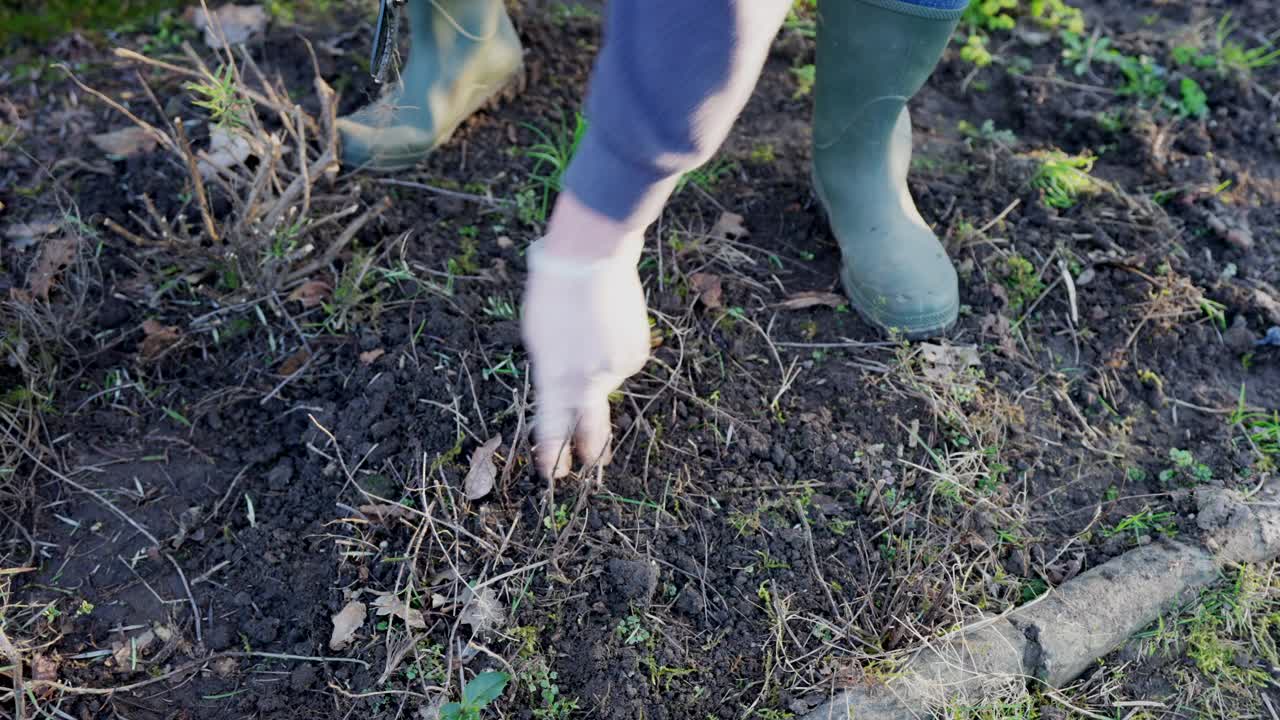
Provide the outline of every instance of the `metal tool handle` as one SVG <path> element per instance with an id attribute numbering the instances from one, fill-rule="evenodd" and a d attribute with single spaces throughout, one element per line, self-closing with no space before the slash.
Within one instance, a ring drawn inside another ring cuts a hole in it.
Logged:
<path id="1" fill-rule="evenodd" d="M 397 45 L 400 15 L 400 11 L 406 0 L 381 0 L 374 32 L 374 37 L 370 61 L 371 73 L 375 82 L 380 84 L 384 81 Z"/>

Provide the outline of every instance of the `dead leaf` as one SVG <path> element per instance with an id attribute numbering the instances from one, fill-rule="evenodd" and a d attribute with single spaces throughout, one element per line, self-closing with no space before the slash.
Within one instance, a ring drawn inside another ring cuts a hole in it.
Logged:
<path id="1" fill-rule="evenodd" d="M 397 504 L 367 504 L 357 507 L 360 513 L 371 519 L 385 521 L 400 518 L 409 518 L 413 517 L 413 511 L 403 505 Z"/>
<path id="2" fill-rule="evenodd" d="M 745 228 L 743 216 L 727 211 L 721 214 L 710 232 L 711 237 L 718 240 L 730 240 L 749 236 L 749 231 Z"/>
<path id="3" fill-rule="evenodd" d="M 1280 300 L 1275 296 L 1261 288 L 1254 288 L 1254 301 L 1268 316 L 1272 324 L 1280 324 Z"/>
<path id="4" fill-rule="evenodd" d="M 151 360 L 157 357 L 181 339 L 181 333 L 177 327 L 164 325 L 154 320 L 146 320 L 142 325 L 144 337 L 139 346 L 139 353 L 142 359 Z"/>
<path id="5" fill-rule="evenodd" d="M 496 479 L 496 467 L 493 461 L 493 454 L 502 441 L 501 435 L 497 435 L 473 451 L 469 469 L 464 480 L 464 495 L 469 500 L 475 500 L 484 497 L 492 490 Z"/>
<path id="6" fill-rule="evenodd" d="M 1052 565 L 1047 568 L 1050 581 L 1055 587 L 1072 579 L 1079 573 L 1083 566 L 1085 554 L 1082 550 L 1074 554 L 1071 558 L 1062 560 Z"/>
<path id="7" fill-rule="evenodd" d="M 222 48 L 224 35 L 227 44 L 242 44 L 265 29 L 269 16 L 262 5 L 239 6 L 231 4 L 227 4 L 207 13 L 202 10 L 196 10 L 190 20 L 198 30 L 204 30 L 204 41 L 209 47 L 217 49 Z"/>
<path id="8" fill-rule="evenodd" d="M 715 274 L 698 272 L 689 276 L 690 287 L 698 294 L 698 298 L 704 306 L 710 309 L 719 309 L 723 307 L 723 290 L 721 277 Z"/>
<path id="9" fill-rule="evenodd" d="M 472 591 L 468 588 L 464 593 L 464 606 L 460 614 L 460 622 L 471 626 L 474 632 L 478 634 L 500 628 L 505 622 L 505 612 L 501 603 L 491 588 L 484 587 L 477 591 Z"/>
<path id="10" fill-rule="evenodd" d="M 215 125 L 210 134 L 210 146 L 208 151 L 200 151 L 197 166 L 203 179 L 211 179 L 217 176 L 219 170 L 223 170 L 239 165 L 255 154 L 261 155 L 261 147 L 242 132 Z"/>
<path id="11" fill-rule="evenodd" d="M 113 651 L 112 655 L 117 670 L 127 672 L 137 670 L 145 650 L 155 641 L 157 635 L 151 630 L 147 630 L 137 635 L 113 642 L 112 647 Z"/>
<path id="12" fill-rule="evenodd" d="M 151 151 L 157 146 L 158 141 L 151 133 L 142 127 L 130 126 L 117 130 L 100 134 L 91 135 L 89 139 L 97 147 L 110 156 L 122 158 L 128 158 Z"/>
<path id="13" fill-rule="evenodd" d="M 833 308 L 839 308 L 848 304 L 848 300 L 845 296 L 831 292 L 817 291 L 806 291 L 791 295 L 777 306 L 783 309 L 790 310 L 799 310 L 819 306 L 825 306 Z"/>
<path id="14" fill-rule="evenodd" d="M 329 642 L 329 649 L 334 650 L 341 650 L 346 648 L 352 641 L 357 631 L 363 624 L 367 615 L 367 609 L 365 604 L 356 600 L 351 600 L 338 613 L 332 616 L 333 628 Z"/>
<path id="15" fill-rule="evenodd" d="M 59 665 L 57 661 L 42 654 L 36 654 L 32 661 L 32 679 L 38 681 L 57 681 Z"/>
<path id="16" fill-rule="evenodd" d="M 224 679 L 231 677 L 235 674 L 238 665 L 235 659 L 230 657 L 223 657 L 212 662 L 211 666 L 215 674 Z"/>
<path id="17" fill-rule="evenodd" d="M 11 241 L 11 247 L 19 251 L 24 251 L 35 244 L 41 238 L 58 230 L 60 226 L 58 222 L 51 220 L 38 220 L 24 223 L 17 223 L 7 226 L 4 231 L 4 236 Z"/>
<path id="18" fill-rule="evenodd" d="M 409 607 L 398 595 L 391 593 L 378 595 L 372 604 L 376 609 L 376 615 L 381 616 L 393 615 L 402 619 L 409 628 L 422 629 L 426 627 L 425 620 L 420 610 Z"/>
<path id="19" fill-rule="evenodd" d="M 282 363 L 277 371 L 280 376 L 291 376 L 300 370 L 311 358 L 311 353 L 306 347 L 302 347 Z"/>
<path id="20" fill-rule="evenodd" d="M 975 345 L 942 345 L 922 342 L 919 346 L 923 361 L 921 369 L 925 378 L 938 382 L 948 382 L 960 376 L 968 368 L 982 365 Z"/>
<path id="21" fill-rule="evenodd" d="M 332 288 L 330 284 L 323 280 L 309 280 L 296 288 L 287 296 L 287 300 L 301 302 L 304 308 L 311 308 L 319 305 L 330 295 Z"/>
<path id="22" fill-rule="evenodd" d="M 369 365 L 385 354 L 385 349 L 381 348 L 375 348 L 375 349 L 359 353 L 358 357 L 361 364 L 365 365 Z"/>
<path id="23" fill-rule="evenodd" d="M 981 331 L 984 337 L 992 336 L 996 338 L 1002 354 L 1007 357 L 1014 357 L 1018 352 L 1012 336 L 1012 330 L 1010 320 L 1004 314 L 992 313 L 983 317 L 981 324 Z"/>
<path id="24" fill-rule="evenodd" d="M 77 239 L 73 237 L 58 237 L 44 240 L 41 244 L 40 254 L 28 280 L 28 285 L 34 296 L 46 300 L 56 278 L 70 263 L 74 257 L 77 246 Z"/>

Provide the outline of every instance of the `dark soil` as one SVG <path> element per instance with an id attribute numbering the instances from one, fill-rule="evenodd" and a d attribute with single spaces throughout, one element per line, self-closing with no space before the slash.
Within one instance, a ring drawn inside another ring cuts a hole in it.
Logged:
<path id="1" fill-rule="evenodd" d="M 1105 532 L 1139 511 L 1173 512 L 1167 532 L 1194 532 L 1188 488 L 1202 482 L 1252 488 L 1267 469 L 1227 420 L 1242 394 L 1252 408 L 1280 408 L 1280 349 L 1251 346 L 1280 316 L 1280 243 L 1276 237 L 1280 160 L 1275 67 L 1255 71 L 1251 84 L 1195 70 L 1212 110 L 1207 120 L 1181 119 L 1110 91 L 1120 83 L 1109 67 L 1079 79 L 1058 63 L 1062 46 L 1009 36 L 1005 54 L 1029 59 L 1025 73 L 972 69 L 952 48 L 912 108 L 917 133 L 912 192 L 961 268 L 964 313 L 948 344 L 977 346 L 981 365 L 937 382 L 919 346 L 883 341 L 846 308 L 785 309 L 779 303 L 801 291 L 838 291 L 838 250 L 807 183 L 810 98 L 798 95 L 790 67 L 812 62 L 812 42 L 786 30 L 722 158 L 730 163 L 718 181 L 678 193 L 656 230 L 643 267 L 661 346 L 615 407 L 616 458 L 599 485 L 562 481 L 550 503 L 529 462 L 526 366 L 517 323 L 494 303 L 518 306 L 526 246 L 538 229 L 490 206 L 350 176 L 339 183 L 365 206 L 390 195 L 394 206 L 356 239 L 391 274 L 339 329 L 321 330 L 325 310 L 217 293 L 207 282 L 161 291 L 183 269 L 100 230 L 90 324 L 65 328 L 63 375 L 39 440 L 52 473 L 24 459 L 18 470 L 39 479 L 34 499 L 4 508 L 20 516 L 3 550 L 22 573 L 4 577 L 12 639 L 40 638 L 68 691 L 40 695 L 72 718 L 417 717 L 461 671 L 512 670 L 521 679 L 498 706 L 522 719 L 547 706 L 539 677 L 579 703 L 577 717 L 694 719 L 804 710 L 830 687 L 876 674 L 867 662 L 987 612 L 998 612 L 1158 534 Z M 24 46 L 0 65 L 0 88 L 24 134 L 0 151 L 0 226 L 54 216 L 71 202 L 91 230 L 108 217 L 135 230 L 145 192 L 167 213 L 194 212 L 180 196 L 185 170 L 161 152 L 114 162 L 83 140 L 125 122 L 48 69 L 34 79 L 15 70 L 43 49 Z M 519 152 L 577 108 L 599 37 L 598 21 L 526 6 L 516 17 L 528 53 L 525 86 L 518 98 L 482 112 L 408 179 L 513 198 L 533 163 Z M 1127 52 L 1167 57 L 1166 34 L 1221 15 L 1227 3 L 1083 3 L 1087 18 Z M 1030 151 L 1098 152 L 1094 176 L 1115 186 L 1060 211 L 1041 201 Z M 397 658 L 404 622 L 371 616 L 345 651 L 328 648 L 333 616 L 352 599 L 409 588 L 426 621 Z M 92 85 L 159 120 L 105 38 L 72 36 L 54 47 Z M 358 64 L 368 39 L 363 17 L 346 15 L 335 53 L 319 52 L 321 71 L 352 110 L 373 92 Z M 311 62 L 294 28 L 280 27 L 249 48 L 261 66 L 308 93 Z M 472 450 L 499 433 L 496 490 L 472 503 L 460 494 Z M 471 585 L 490 580 L 503 619 L 482 632 L 458 623 Z M 139 355 L 145 319 L 180 328 L 182 341 L 153 361 Z M 0 290 L 24 288 L 34 250 L 4 245 Z M 1275 34 L 1274 9 L 1261 0 L 1228 4 L 1241 26 Z M 724 309 L 705 308 L 686 281 L 696 271 L 721 277 Z M 1026 258 L 1049 291 L 1020 298 L 1009 257 Z M 306 371 L 284 384 L 280 366 L 301 347 L 299 326 L 313 355 Z M 1211 229 L 1210 215 L 1251 231 L 1254 246 L 1242 250 Z M 957 131 L 960 120 L 1014 132 L 1012 147 Z M 1148 673 L 1130 687 L 1134 699 L 1159 699 L 1172 690 Z M 741 215 L 749 237 L 717 237 L 712 230 L 725 211 Z M 182 89 L 157 73 L 153 85 L 163 102 Z M 388 519 L 366 506 L 385 503 L 412 508 Z M 77 691 L 152 682 L 108 697 Z M 306 31 L 316 44 L 339 31 L 320 22 Z M 1221 324 L 1201 310 L 1201 297 L 1222 304 Z M 193 320 L 219 309 L 216 334 Z M 150 629 L 156 639 L 134 652 L 129 642 Z M 1180 468 L 1170 450 L 1188 451 L 1195 462 Z M 27 380 L 6 370 L 3 393 Z M 452 271 L 451 294 L 429 289 Z M 1073 275 L 1074 312 L 1061 267 Z M 168 110 L 200 116 L 185 100 Z"/>

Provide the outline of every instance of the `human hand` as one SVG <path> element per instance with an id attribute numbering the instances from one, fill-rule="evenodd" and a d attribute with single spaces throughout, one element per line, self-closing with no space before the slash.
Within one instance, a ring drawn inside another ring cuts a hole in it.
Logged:
<path id="1" fill-rule="evenodd" d="M 536 402 L 535 432 L 537 469 L 546 477 L 560 478 L 569 472 L 574 452 L 585 466 L 606 464 L 610 461 L 611 428 L 608 396 L 627 378 L 640 370 L 649 357 L 650 338 L 645 297 L 636 266 L 643 246 L 643 229 L 629 230 L 593 211 L 567 193 L 561 196 L 544 237 L 528 250 L 529 271 L 522 309 L 523 340 L 531 358 Z"/>

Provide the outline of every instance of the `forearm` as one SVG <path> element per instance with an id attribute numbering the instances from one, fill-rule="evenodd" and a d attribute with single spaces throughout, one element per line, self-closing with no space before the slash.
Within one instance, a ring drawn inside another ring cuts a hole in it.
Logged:
<path id="1" fill-rule="evenodd" d="M 606 26 L 604 46 L 596 63 L 587 102 L 588 129 L 566 176 L 566 189 L 586 207 L 628 230 L 642 229 L 656 219 L 680 176 L 708 160 L 723 142 L 754 87 L 776 31 L 791 4 L 787 0 L 611 0 Z"/>

